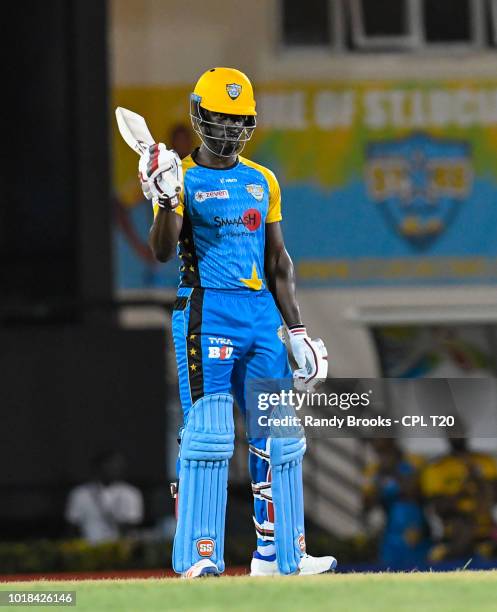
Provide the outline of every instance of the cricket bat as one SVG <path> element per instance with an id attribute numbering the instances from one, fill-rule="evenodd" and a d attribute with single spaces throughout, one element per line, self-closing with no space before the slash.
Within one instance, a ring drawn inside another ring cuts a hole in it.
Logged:
<path id="1" fill-rule="evenodd" d="M 150 132 L 144 118 L 138 114 L 128 109 L 121 107 L 117 107 L 115 111 L 116 118 L 119 130 L 123 138 L 130 148 L 131 148 L 140 156 L 148 150 L 149 146 L 156 143 Z M 177 205 L 179 200 L 177 195 L 170 196 L 172 204 Z M 181 168 L 181 163 L 178 158 L 179 171 L 181 182 L 183 176 Z M 181 191 L 181 185 L 177 184 L 175 188 L 177 194 Z M 149 200 L 152 196 L 146 195 Z"/>
<path id="2" fill-rule="evenodd" d="M 138 155 L 142 155 L 155 141 L 150 132 L 144 118 L 138 114 L 122 107 L 117 107 L 115 111 L 116 118 L 119 130 L 123 138 L 130 148 L 132 148 Z"/>

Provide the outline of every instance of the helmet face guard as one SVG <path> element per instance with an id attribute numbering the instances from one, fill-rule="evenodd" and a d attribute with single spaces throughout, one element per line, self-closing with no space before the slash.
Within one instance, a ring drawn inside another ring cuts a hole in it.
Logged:
<path id="1" fill-rule="evenodd" d="M 216 156 L 229 158 L 241 153 L 245 145 L 250 139 L 256 126 L 256 118 L 252 115 L 231 115 L 224 113 L 216 113 L 209 111 L 201 106 L 201 98 L 192 93 L 190 100 L 190 115 L 194 131 L 200 138 L 205 147 Z M 214 121 L 212 115 L 223 115 L 227 118 L 225 122 L 220 122 Z"/>

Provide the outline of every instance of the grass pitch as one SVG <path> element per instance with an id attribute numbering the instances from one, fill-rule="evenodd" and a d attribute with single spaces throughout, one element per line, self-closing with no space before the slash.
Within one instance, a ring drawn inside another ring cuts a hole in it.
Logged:
<path id="1" fill-rule="evenodd" d="M 75 590 L 77 594 L 76 607 L 62 608 L 68 610 L 99 612 L 115 611 L 124 612 L 186 611 L 204 612 L 269 610 L 269 612 L 292 611 L 304 612 L 319 611 L 354 612 L 495 612 L 497 608 L 497 571 L 462 571 L 449 573 L 430 573 L 327 575 L 312 577 L 286 577 L 268 578 L 226 577 L 190 581 L 171 578 L 167 579 L 29 582 L 1 584 L 0 590 Z"/>

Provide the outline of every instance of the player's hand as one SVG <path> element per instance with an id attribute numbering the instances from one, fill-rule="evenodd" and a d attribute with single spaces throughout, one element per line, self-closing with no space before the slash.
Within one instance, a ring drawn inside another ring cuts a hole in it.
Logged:
<path id="1" fill-rule="evenodd" d="M 300 390 L 308 388 L 312 388 L 319 382 L 326 378 L 328 371 L 327 351 L 322 339 L 318 339 L 312 340 L 308 335 L 305 326 L 295 326 L 289 330 L 289 339 L 293 355 L 298 367 L 293 374 L 295 381 L 295 387 Z"/>
<path id="2" fill-rule="evenodd" d="M 147 199 L 158 202 L 159 206 L 172 209 L 178 206 L 179 202 L 179 194 L 182 188 L 183 178 L 182 163 L 175 151 L 167 149 L 163 143 L 155 143 L 140 157 L 139 166 L 139 177 L 143 193 Z"/>

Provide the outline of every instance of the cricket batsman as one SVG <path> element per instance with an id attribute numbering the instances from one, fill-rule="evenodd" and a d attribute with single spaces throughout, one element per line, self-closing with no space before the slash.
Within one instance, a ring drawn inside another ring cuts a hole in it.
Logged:
<path id="1" fill-rule="evenodd" d="M 283 321 L 287 326 L 291 348 L 298 368 L 293 375 L 304 384 L 327 370 L 326 351 L 322 342 L 309 339 L 296 301 L 294 268 L 284 244 L 280 222 L 282 218 L 280 188 L 272 171 L 239 155 L 256 127 L 256 106 L 251 83 L 245 74 L 233 68 L 214 68 L 201 75 L 190 98 L 191 122 L 202 144 L 182 161 L 162 143 L 154 144 L 140 157 L 139 172 L 143 192 L 154 204 L 154 221 L 150 231 L 150 242 L 155 258 L 164 263 L 178 254 L 180 261 L 180 282 L 172 318 L 172 325 L 179 379 L 180 397 L 184 415 L 178 462 L 177 526 L 173 552 L 173 569 L 187 579 L 223 573 L 228 464 L 234 449 L 233 396 L 244 414 L 246 410 L 246 382 L 251 378 L 292 379 L 283 333 Z M 331 556 L 316 558 L 305 553 L 302 465 L 306 438 L 249 438 L 249 464 L 254 500 L 254 522 L 258 545 L 251 562 L 251 576 L 300 574 L 309 575 L 332 571 L 338 562 Z"/>

